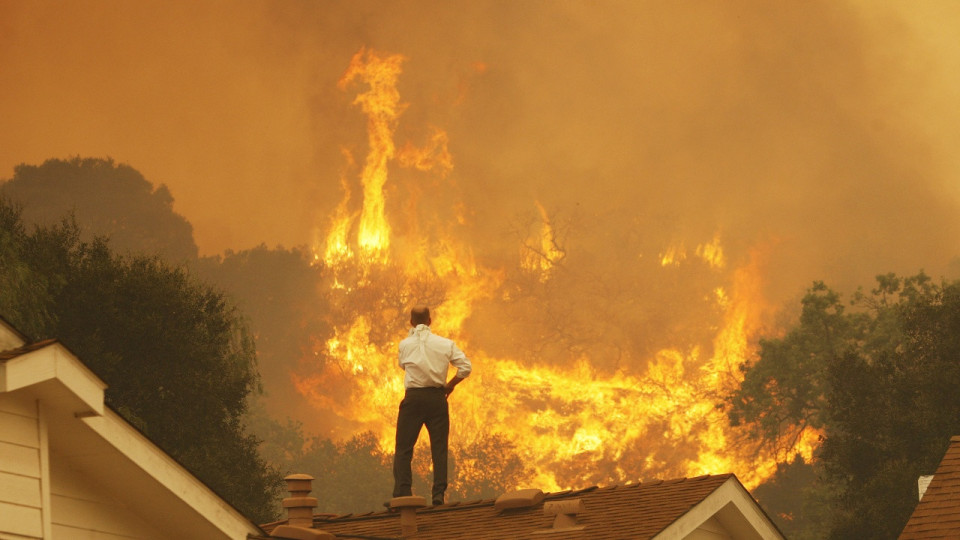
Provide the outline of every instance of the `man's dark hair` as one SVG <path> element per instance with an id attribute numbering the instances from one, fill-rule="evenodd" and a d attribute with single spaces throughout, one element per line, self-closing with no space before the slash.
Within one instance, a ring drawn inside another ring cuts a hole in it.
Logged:
<path id="1" fill-rule="evenodd" d="M 413 327 L 421 324 L 429 325 L 431 322 L 430 311 L 428 307 L 424 306 L 416 306 L 411 311 L 410 322 Z"/>

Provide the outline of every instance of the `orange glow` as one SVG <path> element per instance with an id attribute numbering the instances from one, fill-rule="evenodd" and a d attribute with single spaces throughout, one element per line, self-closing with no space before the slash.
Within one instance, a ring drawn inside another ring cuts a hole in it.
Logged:
<path id="1" fill-rule="evenodd" d="M 539 235 L 531 242 L 524 243 L 521 247 L 521 256 L 520 263 L 521 267 L 538 275 L 541 282 L 547 281 L 554 266 L 564 258 L 565 254 L 559 246 L 551 223 L 546 211 L 540 203 L 536 202 L 537 207 L 541 221 Z"/>
<path id="2" fill-rule="evenodd" d="M 385 215 L 385 200 L 383 189 L 387 179 L 387 164 L 395 155 L 393 134 L 400 115 L 406 107 L 401 101 L 395 85 L 405 58 L 401 55 L 392 55 L 382 58 L 371 51 L 361 50 L 353 58 L 338 84 L 345 91 L 357 78 L 368 85 L 369 90 L 358 95 L 353 104 L 361 106 L 368 119 L 368 139 L 369 149 L 362 173 L 363 203 L 357 239 L 358 246 L 365 257 L 380 261 L 386 260 L 390 239 L 390 227 Z"/>
<path id="3" fill-rule="evenodd" d="M 351 226 L 355 216 L 350 213 L 348 205 L 351 193 L 349 182 L 342 178 L 340 183 L 344 193 L 344 197 L 336 208 L 334 218 L 326 237 L 326 246 L 323 259 L 328 265 L 334 265 L 353 256 L 353 252 L 348 239 Z M 344 149 L 342 152 L 348 163 L 353 164 L 352 155 Z M 319 255 L 315 255 L 315 260 L 320 259 Z"/>
<path id="4" fill-rule="evenodd" d="M 659 255 L 661 266 L 676 266 L 686 259 L 686 252 L 682 243 L 676 245 L 672 245 Z"/>
<path id="5" fill-rule="evenodd" d="M 711 242 L 700 244 L 695 248 L 695 255 L 701 259 L 714 269 L 721 269 L 725 267 L 726 263 L 723 248 L 721 244 L 719 234 L 716 234 Z M 687 259 L 687 252 L 684 243 L 681 242 L 676 244 L 668 246 L 663 252 L 659 254 L 661 266 L 665 267 L 670 266 L 678 266 Z"/>
<path id="6" fill-rule="evenodd" d="M 696 252 L 697 256 L 707 262 L 711 267 L 718 268 L 723 268 L 725 265 L 724 253 L 720 241 L 719 235 L 716 235 L 712 242 L 704 244 L 698 245 Z"/>
<path id="7" fill-rule="evenodd" d="M 324 362 L 311 364 L 293 376 L 297 389 L 317 408 L 344 420 L 346 436 L 369 430 L 377 434 L 384 449 L 392 449 L 396 406 L 403 394 L 402 373 L 396 365 L 396 343 L 403 335 L 383 335 L 383 328 L 395 328 L 412 303 L 429 302 L 434 309 L 435 332 L 454 338 L 476 366 L 466 389 L 455 393 L 450 402 L 455 425 L 451 438 L 453 453 L 493 436 L 509 441 L 531 472 L 528 478 L 514 478 L 517 487 L 532 485 L 548 491 L 579 487 L 599 482 L 734 472 L 751 488 L 775 471 L 777 457 L 740 445 L 719 404 L 723 394 L 741 382 L 738 367 L 751 356 L 750 341 L 767 309 L 762 294 L 763 255 L 758 249 L 750 260 L 729 272 L 729 285 L 716 287 L 711 301 L 720 315 L 712 345 L 661 349 L 648 359 L 645 370 L 600 372 L 588 356 L 550 365 L 537 365 L 520 359 L 488 354 L 472 342 L 464 327 L 475 306 L 496 296 L 508 269 L 488 268 L 476 262 L 470 249 L 453 235 L 454 226 L 463 222 L 461 202 L 449 230 L 432 230 L 428 236 L 415 223 L 409 236 L 391 237 L 384 189 L 390 164 L 444 177 L 453 169 L 445 132 L 437 130 L 421 151 L 409 144 L 396 156 L 391 138 L 401 108 L 395 86 L 402 58 L 363 50 L 354 57 L 341 84 L 361 77 L 371 88 L 357 99 L 371 118 L 368 125 L 371 146 L 362 177 L 364 200 L 360 226 L 351 239 L 353 217 L 346 208 L 350 187 L 344 182 L 345 197 L 326 237 L 326 245 L 315 248 L 337 278 L 333 305 L 343 318 L 335 321 L 334 335 L 316 353 Z M 557 263 L 566 257 L 544 206 L 534 201 L 540 219 L 537 233 L 521 242 L 517 266 L 548 284 Z M 727 266 L 718 234 L 711 242 L 699 245 L 694 252 L 715 273 Z M 677 266 L 688 257 L 682 241 L 659 255 L 662 266 Z M 816 433 L 801 440 L 801 452 L 809 459 Z M 477 462 L 466 460 L 459 476 L 477 475 Z M 380 276 L 343 286 L 338 276 Z M 417 209 L 405 206 L 405 220 Z M 354 250 L 366 255 L 352 258 Z"/>
<path id="8" fill-rule="evenodd" d="M 448 140 L 447 134 L 438 128 L 434 128 L 428 145 L 424 148 L 420 149 L 408 143 L 398 155 L 399 162 L 402 166 L 415 168 L 421 171 L 439 171 L 444 175 L 453 169 L 452 157 L 447 148 Z"/>

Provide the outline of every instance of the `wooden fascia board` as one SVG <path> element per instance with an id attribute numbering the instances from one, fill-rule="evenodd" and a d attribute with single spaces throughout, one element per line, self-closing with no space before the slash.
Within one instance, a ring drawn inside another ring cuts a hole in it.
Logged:
<path id="1" fill-rule="evenodd" d="M 104 414 L 104 391 L 107 385 L 101 380 L 60 343 L 53 342 L 48 345 L 12 358 L 0 364 L 0 392 L 11 392 L 46 383 L 53 383 L 67 390 L 66 399 L 73 401 L 74 412 L 80 414 Z"/>
<path id="2" fill-rule="evenodd" d="M 134 464 L 173 497 L 178 499 L 195 514 L 192 519 L 204 521 L 222 533 L 224 538 L 243 540 L 249 535 L 264 534 L 260 529 L 162 450 L 110 409 L 106 409 L 103 415 L 79 418 L 82 422 L 119 453 Z"/>

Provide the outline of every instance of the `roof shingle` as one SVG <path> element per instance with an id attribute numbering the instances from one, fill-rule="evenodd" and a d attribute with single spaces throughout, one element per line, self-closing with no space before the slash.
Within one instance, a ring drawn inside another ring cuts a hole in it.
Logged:
<path id="1" fill-rule="evenodd" d="M 47 339 L 35 343 L 24 345 L 20 347 L 3 351 L 0 351 L 0 363 L 13 359 L 33 351 L 41 349 L 58 341 L 55 339 Z"/>
<path id="2" fill-rule="evenodd" d="M 949 446 L 936 471 L 923 497 L 918 504 L 899 537 L 901 540 L 960 539 L 960 436 L 955 436 L 950 439 Z"/>
<path id="3" fill-rule="evenodd" d="M 454 503 L 417 510 L 418 533 L 404 538 L 431 540 L 455 538 L 490 540 L 507 538 L 548 540 L 652 538 L 679 518 L 734 476 L 729 474 L 683 479 L 651 482 L 550 493 L 539 503 L 527 508 L 496 510 L 493 499 Z M 401 538 L 400 513 L 385 511 L 360 515 L 328 516 L 314 516 L 314 527 L 344 537 Z M 580 498 L 585 510 L 577 519 L 578 529 L 552 530 L 554 518 L 544 514 L 543 507 L 546 502 Z M 268 532 L 284 522 L 262 525 Z"/>

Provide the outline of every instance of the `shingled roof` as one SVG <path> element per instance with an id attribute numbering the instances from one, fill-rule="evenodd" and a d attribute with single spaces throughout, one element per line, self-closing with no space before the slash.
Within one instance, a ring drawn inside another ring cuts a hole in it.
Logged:
<path id="1" fill-rule="evenodd" d="M 42 349 L 54 343 L 58 343 L 58 341 L 54 339 L 47 339 L 42 341 L 30 344 L 23 345 L 19 347 L 7 350 L 0 351 L 0 363 L 22 356 L 30 352 Z"/>
<path id="2" fill-rule="evenodd" d="M 955 436 L 950 439 L 949 446 L 924 494 L 907 523 L 899 538 L 903 540 L 938 539 L 953 539 L 960 538 L 960 436 Z"/>
<path id="3" fill-rule="evenodd" d="M 673 480 L 647 482 L 599 488 L 595 487 L 546 494 L 528 507 L 500 509 L 495 500 L 476 500 L 422 508 L 416 511 L 417 533 L 402 536 L 400 514 L 390 511 L 344 516 L 316 515 L 313 520 L 313 527 L 342 538 L 415 539 L 539 539 L 544 540 L 593 539 L 652 539 L 670 529 L 669 538 L 684 538 L 696 529 L 720 529 L 736 538 L 764 539 L 768 538 L 783 539 L 781 535 L 733 474 L 726 474 Z M 579 499 L 582 511 L 576 518 L 576 527 L 554 528 L 554 518 L 544 512 L 545 505 L 559 501 L 573 501 Z M 282 521 L 260 526 L 269 533 L 286 522 Z M 684 516 L 691 516 L 682 524 Z"/>

